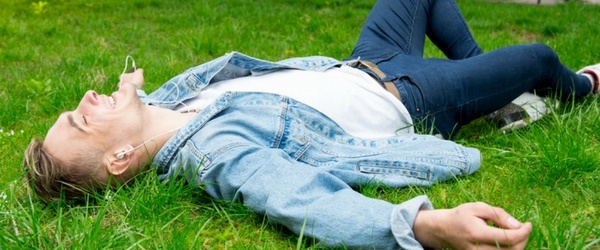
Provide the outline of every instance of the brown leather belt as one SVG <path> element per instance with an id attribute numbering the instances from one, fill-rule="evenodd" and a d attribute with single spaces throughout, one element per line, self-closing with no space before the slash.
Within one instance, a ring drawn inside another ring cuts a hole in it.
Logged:
<path id="1" fill-rule="evenodd" d="M 386 77 L 385 73 L 380 70 L 377 65 L 373 63 L 368 61 L 358 60 L 356 64 L 356 67 L 360 67 L 362 66 L 368 69 L 378 76 L 381 80 L 385 78 Z M 398 100 L 402 101 L 398 90 L 396 86 L 394 85 L 392 81 L 385 81 L 381 86 L 386 90 L 396 97 Z"/>

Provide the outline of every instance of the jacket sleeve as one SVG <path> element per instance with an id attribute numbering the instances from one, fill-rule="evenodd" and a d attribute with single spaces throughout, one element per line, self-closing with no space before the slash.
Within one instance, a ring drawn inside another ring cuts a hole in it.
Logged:
<path id="1" fill-rule="evenodd" d="M 196 182 L 201 182 L 207 192 L 215 198 L 241 202 L 255 212 L 265 215 L 270 222 L 283 225 L 297 234 L 303 234 L 316 239 L 322 244 L 328 246 L 343 246 L 351 248 L 400 249 L 418 249 L 423 247 L 413 238 L 412 227 L 418 210 L 433 208 L 426 196 L 420 196 L 400 204 L 393 204 L 383 200 L 367 197 L 356 191 L 333 175 L 292 159 L 280 150 L 240 144 L 233 145 L 225 152 L 211 161 L 210 166 L 201 173 L 201 180 L 195 179 Z"/>

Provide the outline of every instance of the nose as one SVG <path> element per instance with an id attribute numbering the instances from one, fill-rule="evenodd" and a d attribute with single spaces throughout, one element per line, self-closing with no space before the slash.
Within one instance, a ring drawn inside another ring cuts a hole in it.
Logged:
<path id="1" fill-rule="evenodd" d="M 87 91 L 81 100 L 77 108 L 79 110 L 85 113 L 86 110 L 91 107 L 95 106 L 99 104 L 98 95 L 95 91 L 90 90 L 88 91 Z"/>
<path id="2" fill-rule="evenodd" d="M 98 98 L 98 94 L 94 91 L 92 90 L 90 90 L 86 92 L 82 101 L 84 100 L 94 105 L 97 105 L 99 102 Z"/>

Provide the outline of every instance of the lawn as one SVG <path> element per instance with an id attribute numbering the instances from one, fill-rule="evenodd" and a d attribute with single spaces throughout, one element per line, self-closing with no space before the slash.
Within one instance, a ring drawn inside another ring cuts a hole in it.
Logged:
<path id="1" fill-rule="evenodd" d="M 127 55 L 133 55 L 138 66 L 145 68 L 146 90 L 156 89 L 164 81 L 188 68 L 233 50 L 269 60 L 278 60 L 295 56 L 324 55 L 342 59 L 350 54 L 362 23 L 375 0 L 286 0 L 162 1 L 158 0 L 42 1 L 0 0 L 0 145 L 2 156 L 0 182 L 0 249 L 196 249 L 200 248 L 217 249 L 302 249 L 315 247 L 311 239 L 293 234 L 238 204 L 213 200 L 196 188 L 177 183 L 161 183 L 150 170 L 131 187 L 107 192 L 93 200 L 79 204 L 60 203 L 46 204 L 35 198 L 22 179 L 23 150 L 33 137 L 42 137 L 61 112 L 75 108 L 86 90 L 94 89 L 102 93 L 110 93 L 115 89 Z M 465 145 L 479 148 L 483 155 L 482 169 L 473 175 L 426 188 L 415 187 L 400 189 L 371 186 L 359 190 L 366 195 L 398 203 L 420 194 L 427 194 L 437 208 L 449 208 L 465 202 L 482 201 L 503 207 L 520 220 L 533 222 L 534 227 L 528 249 L 600 249 L 600 104 L 597 99 L 588 98 L 577 102 L 564 103 L 550 115 L 526 128 L 513 133 L 503 134 L 485 120 L 478 120 L 465 127 L 455 140 Z M 555 49 L 564 63 L 575 69 L 600 61 L 600 7 L 573 2 L 554 6 L 521 5 L 477 0 L 460 0 L 459 5 L 477 40 L 486 51 L 518 43 L 542 42 Z M 440 52 L 431 46 L 426 49 L 426 57 L 443 57 Z"/>

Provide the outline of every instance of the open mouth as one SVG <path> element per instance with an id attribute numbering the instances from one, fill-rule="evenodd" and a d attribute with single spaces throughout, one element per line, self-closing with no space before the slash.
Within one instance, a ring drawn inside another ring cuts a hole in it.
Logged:
<path id="1" fill-rule="evenodd" d="M 108 96 L 108 101 L 110 105 L 111 105 L 113 109 L 116 108 L 116 101 L 114 97 L 114 93 L 113 96 Z"/>

